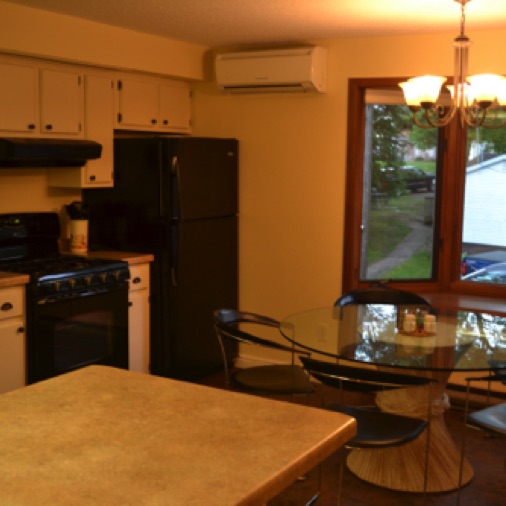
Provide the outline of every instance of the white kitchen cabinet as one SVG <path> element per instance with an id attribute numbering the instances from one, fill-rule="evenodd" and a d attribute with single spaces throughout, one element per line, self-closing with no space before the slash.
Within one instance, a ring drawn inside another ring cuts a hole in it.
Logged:
<path id="1" fill-rule="evenodd" d="M 39 128 L 38 115 L 38 69 L 33 65 L 21 63 L 17 64 L 5 62 L 0 62 L 0 131 L 26 135 L 33 135 L 38 132 Z"/>
<path id="2" fill-rule="evenodd" d="M 160 128 L 169 130 L 185 132 L 190 131 L 191 123 L 191 105 L 190 88 L 185 84 L 179 83 L 177 84 L 164 84 L 160 85 Z"/>
<path id="3" fill-rule="evenodd" d="M 40 72 L 40 112 L 41 132 L 59 137 L 62 136 L 83 137 L 82 121 L 84 96 L 82 87 L 83 77 L 79 72 L 71 70 L 48 69 L 42 68 Z"/>
<path id="4" fill-rule="evenodd" d="M 116 128 L 138 129 L 153 129 L 157 126 L 158 118 L 158 85 L 153 82 L 132 78 L 122 78 L 117 81 L 117 103 L 118 107 L 116 119 L 117 119 Z"/>
<path id="5" fill-rule="evenodd" d="M 123 76 L 117 80 L 116 118 L 115 129 L 161 132 L 190 133 L 191 108 L 190 103 L 190 90 L 188 84 L 175 81 L 161 79 Z"/>
<path id="6" fill-rule="evenodd" d="M 80 188 L 97 188 L 113 186 L 113 140 L 114 118 L 114 80 L 107 74 L 87 74 L 84 78 L 84 89 L 85 93 L 84 112 L 85 139 L 99 142 L 102 146 L 101 158 L 94 160 L 90 160 L 81 168 L 55 168 L 50 170 L 48 174 L 48 185 L 55 187 Z"/>
<path id="7" fill-rule="evenodd" d="M 149 300 L 150 294 L 150 268 L 149 263 L 130 265 L 129 298 L 129 370 L 146 373 L 149 373 L 150 368 L 149 363 L 150 347 L 149 343 L 150 339 L 150 304 Z"/>
<path id="8" fill-rule="evenodd" d="M 26 386 L 26 366 L 25 319 L 24 309 L 25 305 L 25 290 L 24 286 L 15 286 L 0 289 L 0 393 L 2 393 Z"/>
<path id="9" fill-rule="evenodd" d="M 0 64 L 0 130 L 2 134 L 17 137 L 38 137 L 83 138 L 83 97 L 82 75 L 77 68 L 59 65 L 43 64 L 35 60 L 7 57 L 0 57 Z"/>

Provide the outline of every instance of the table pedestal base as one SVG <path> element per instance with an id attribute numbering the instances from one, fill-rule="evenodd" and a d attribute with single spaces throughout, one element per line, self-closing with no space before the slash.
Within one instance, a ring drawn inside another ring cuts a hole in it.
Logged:
<path id="1" fill-rule="evenodd" d="M 412 442 L 401 446 L 382 449 L 368 450 L 352 450 L 347 459 L 347 465 L 351 472 L 363 480 L 379 486 L 395 490 L 409 492 L 424 492 L 424 476 L 427 436 L 426 432 Z M 427 492 L 445 492 L 454 490 L 458 488 L 460 460 L 461 456 L 460 450 L 447 429 L 442 412 L 434 413 L 431 419 Z M 474 472 L 470 464 L 464 460 L 462 484 L 466 484 L 473 478 Z M 400 408 L 397 413 L 407 414 Z"/>

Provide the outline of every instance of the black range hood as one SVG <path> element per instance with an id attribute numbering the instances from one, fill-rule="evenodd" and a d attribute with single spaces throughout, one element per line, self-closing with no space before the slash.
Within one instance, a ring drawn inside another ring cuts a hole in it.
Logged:
<path id="1" fill-rule="evenodd" d="M 25 167 L 81 167 L 85 164 L 87 160 L 100 158 L 102 147 L 99 143 L 87 140 L 69 140 L 30 138 L 14 138 L 0 138 L 0 167 L 10 168 Z"/>

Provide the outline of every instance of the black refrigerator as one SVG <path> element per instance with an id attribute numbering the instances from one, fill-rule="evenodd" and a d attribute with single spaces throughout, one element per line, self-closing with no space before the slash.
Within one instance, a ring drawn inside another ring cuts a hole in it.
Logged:
<path id="1" fill-rule="evenodd" d="M 152 374 L 181 379 L 195 379 L 217 370 L 224 365 L 213 325 L 212 310 L 224 307 L 236 308 L 238 293 L 238 142 L 234 139 L 146 136 L 118 138 L 114 142 L 114 189 L 83 190 L 83 201 L 90 206 L 89 246 L 91 250 L 104 249 L 153 253 L 155 259 L 151 266 L 151 286 L 150 309 L 151 336 L 150 366 Z M 236 354 L 236 349 L 232 347 L 226 350 L 230 363 Z"/>

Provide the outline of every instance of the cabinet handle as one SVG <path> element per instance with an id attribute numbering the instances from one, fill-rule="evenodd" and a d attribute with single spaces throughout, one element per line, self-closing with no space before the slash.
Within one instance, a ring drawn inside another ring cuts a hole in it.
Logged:
<path id="1" fill-rule="evenodd" d="M 21 334 L 25 332 L 25 328 L 24 327 L 20 327 L 17 329 L 17 333 L 20 334 Z"/>
<path id="2" fill-rule="evenodd" d="M 36 127 L 36 125 L 32 123 L 30 124 L 28 124 L 28 129 L 30 130 L 34 130 Z"/>
<path id="3" fill-rule="evenodd" d="M 13 304 L 9 302 L 4 302 L 0 308 L 3 311 L 8 311 L 13 309 Z"/>
<path id="4" fill-rule="evenodd" d="M 135 277 L 132 281 L 133 284 L 138 284 L 142 282 L 140 281 L 142 281 L 140 277 Z"/>
<path id="5" fill-rule="evenodd" d="M 53 127 L 52 124 L 47 124 L 45 127 L 46 130 L 52 130 Z"/>
<path id="6" fill-rule="evenodd" d="M 157 122 L 157 120 L 156 119 L 152 119 L 151 122 L 154 126 Z"/>

